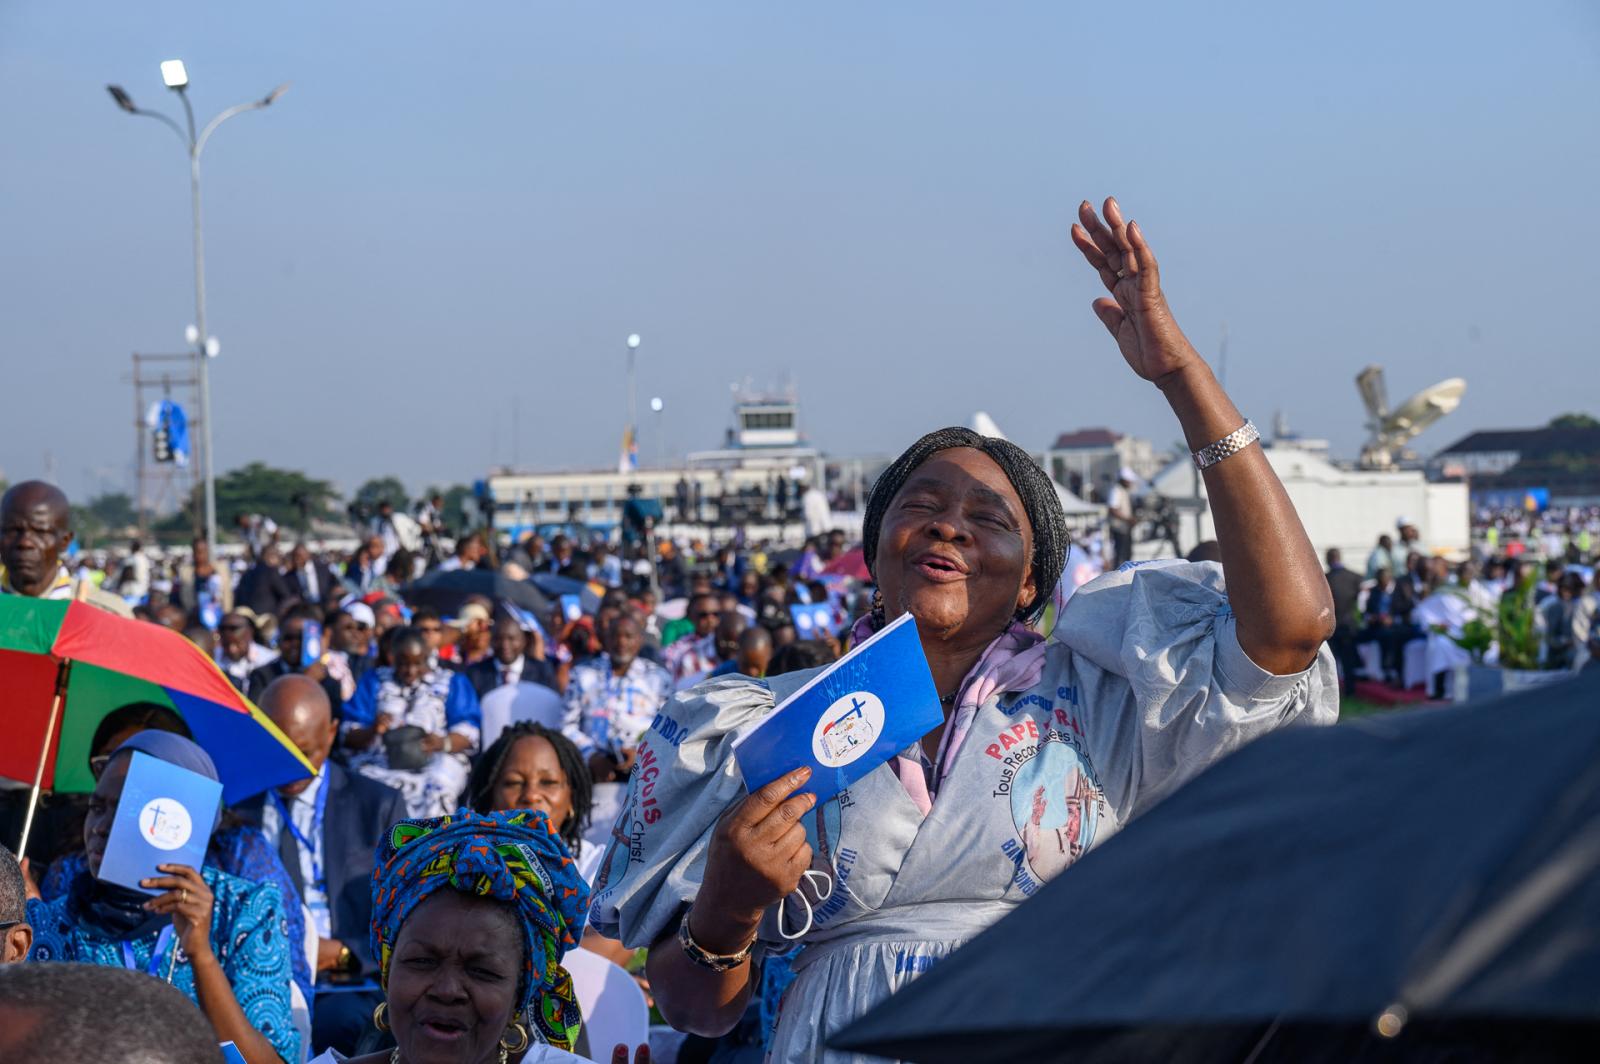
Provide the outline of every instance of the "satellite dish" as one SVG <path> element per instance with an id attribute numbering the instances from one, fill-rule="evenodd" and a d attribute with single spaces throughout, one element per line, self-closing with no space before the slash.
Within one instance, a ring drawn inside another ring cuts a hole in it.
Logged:
<path id="1" fill-rule="evenodd" d="M 1390 469 L 1400 461 L 1415 458 L 1406 449 L 1406 444 L 1435 422 L 1458 407 L 1467 387 L 1463 378 L 1450 378 L 1414 394 L 1391 411 L 1388 405 L 1383 369 L 1373 364 L 1363 369 L 1355 380 L 1369 415 L 1368 425 L 1369 437 L 1362 450 L 1360 464 L 1364 469 Z"/>

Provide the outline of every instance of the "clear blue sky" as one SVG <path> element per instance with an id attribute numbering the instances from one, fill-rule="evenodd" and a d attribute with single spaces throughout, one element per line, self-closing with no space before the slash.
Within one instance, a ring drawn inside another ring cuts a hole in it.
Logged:
<path id="1" fill-rule="evenodd" d="M 665 397 L 665 435 L 676 450 L 716 444 L 728 420 L 728 381 L 797 379 L 810 436 L 833 452 L 894 452 L 922 431 L 987 409 L 1016 440 L 1038 447 L 1064 429 L 1101 424 L 1171 442 L 1178 431 L 1155 392 L 1130 374 L 1087 307 L 1098 286 L 1066 238 L 1075 203 L 1115 192 L 1155 245 L 1179 320 L 1206 354 L 1230 327 L 1229 385 L 1241 407 L 1265 425 L 1275 409 L 1352 455 L 1362 438 L 1354 373 L 1369 360 L 1385 364 L 1393 399 L 1448 375 L 1470 381 L 1462 409 L 1421 439 L 1431 449 L 1472 428 L 1537 424 L 1564 410 L 1600 411 L 1594 307 L 1600 218 L 1600 6 L 1585 1 L 1290 4 L 854 3 L 124 3 L 0 2 L 0 331 L 6 407 L 0 466 L 13 481 L 53 467 L 75 495 L 128 484 L 133 436 L 128 352 L 178 349 L 193 312 L 186 173 L 180 145 L 158 124 L 119 113 L 103 86 L 120 82 L 139 103 L 173 109 L 156 64 L 185 58 L 201 118 L 292 79 L 281 103 L 224 126 L 205 156 L 211 328 L 224 344 L 214 375 L 219 470 L 257 458 L 326 475 L 348 489 L 369 475 L 396 473 L 409 485 L 472 479 L 512 457 L 512 407 L 519 401 L 523 465 L 599 467 L 614 463 L 623 407 L 623 337 L 642 332 L 640 395 Z"/>

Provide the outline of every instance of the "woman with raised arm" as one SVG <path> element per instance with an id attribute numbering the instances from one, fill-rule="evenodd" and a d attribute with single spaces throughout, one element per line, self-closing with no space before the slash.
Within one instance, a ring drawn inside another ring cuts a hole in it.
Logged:
<path id="1" fill-rule="evenodd" d="M 945 724 L 820 807 L 796 791 L 806 769 L 746 795 L 731 744 L 813 674 L 711 680 L 669 702 L 641 744 L 627 802 L 595 885 L 594 926 L 630 946 L 651 946 L 647 970 L 661 1011 L 675 1027 L 708 1035 L 728 1031 L 745 1009 L 758 956 L 803 941 L 771 1045 L 772 1061 L 845 1060 L 823 1048 L 827 1037 L 989 925 L 1137 814 L 1237 745 L 1293 720 L 1330 724 L 1337 716 L 1336 673 L 1323 643 L 1334 626 L 1332 602 L 1315 553 L 1256 436 L 1172 318 L 1146 238 L 1108 198 L 1100 215 L 1085 201 L 1072 238 L 1109 293 L 1092 305 L 1132 369 L 1167 398 L 1206 480 L 1223 562 L 1146 564 L 1103 575 L 1070 598 L 1048 642 L 1030 629 L 1063 571 L 1068 539 L 1055 489 L 1026 453 L 1009 443 L 961 429 L 942 429 L 918 440 L 876 481 L 866 512 L 863 549 L 879 591 L 873 611 L 856 625 L 858 636 L 912 613 L 945 711 Z"/>

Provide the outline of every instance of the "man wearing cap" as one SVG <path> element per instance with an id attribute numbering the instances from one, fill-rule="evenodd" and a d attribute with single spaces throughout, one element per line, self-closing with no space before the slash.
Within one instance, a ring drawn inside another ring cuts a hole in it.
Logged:
<path id="1" fill-rule="evenodd" d="M 79 599 L 129 619 L 133 611 L 119 596 L 103 591 L 88 580 L 74 580 L 60 558 L 74 539 L 69 501 L 57 487 L 42 481 L 25 481 L 9 488 L 0 502 L 0 594 L 55 600 Z"/>
<path id="2" fill-rule="evenodd" d="M 460 635 L 455 644 L 441 652 L 442 663 L 453 670 L 462 671 L 479 662 L 489 659 L 491 655 L 491 635 L 492 615 L 490 605 L 487 600 L 474 596 L 462 606 L 455 619 L 449 622 L 450 626 L 458 630 Z"/>
<path id="3" fill-rule="evenodd" d="M 256 642 L 255 615 L 245 606 L 225 615 L 218 627 L 219 637 L 215 654 L 215 661 L 231 682 L 242 694 L 246 689 L 250 673 L 278 658 L 278 653 Z"/>
<path id="4" fill-rule="evenodd" d="M 1425 558 L 1430 557 L 1431 553 L 1421 540 L 1419 531 L 1412 521 L 1407 517 L 1402 516 L 1396 521 L 1397 530 L 1400 537 L 1400 541 L 1396 549 L 1399 558 L 1404 559 L 1411 553 L 1416 553 Z"/>

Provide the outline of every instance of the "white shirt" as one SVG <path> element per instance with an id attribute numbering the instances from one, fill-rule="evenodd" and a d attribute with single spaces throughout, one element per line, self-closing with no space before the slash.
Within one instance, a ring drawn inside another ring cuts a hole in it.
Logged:
<path id="1" fill-rule="evenodd" d="M 311 839 L 314 849 L 310 851 L 295 838 L 296 850 L 299 856 L 300 880 L 303 885 L 302 898 L 311 914 L 314 928 L 320 938 L 332 938 L 330 913 L 325 881 L 316 879 L 317 866 L 323 863 L 323 831 L 314 832 L 316 799 L 326 780 L 327 771 L 325 765 L 306 788 L 292 798 L 279 797 L 287 806 L 291 820 L 302 836 Z M 277 805 L 270 794 L 263 803 L 262 832 L 269 846 L 276 851 L 284 828 Z"/>
<path id="2" fill-rule="evenodd" d="M 244 658 L 237 661 L 227 658 L 220 645 L 216 651 L 216 662 L 223 671 L 242 686 L 254 669 L 276 660 L 279 656 L 278 652 L 252 641 Z"/>

